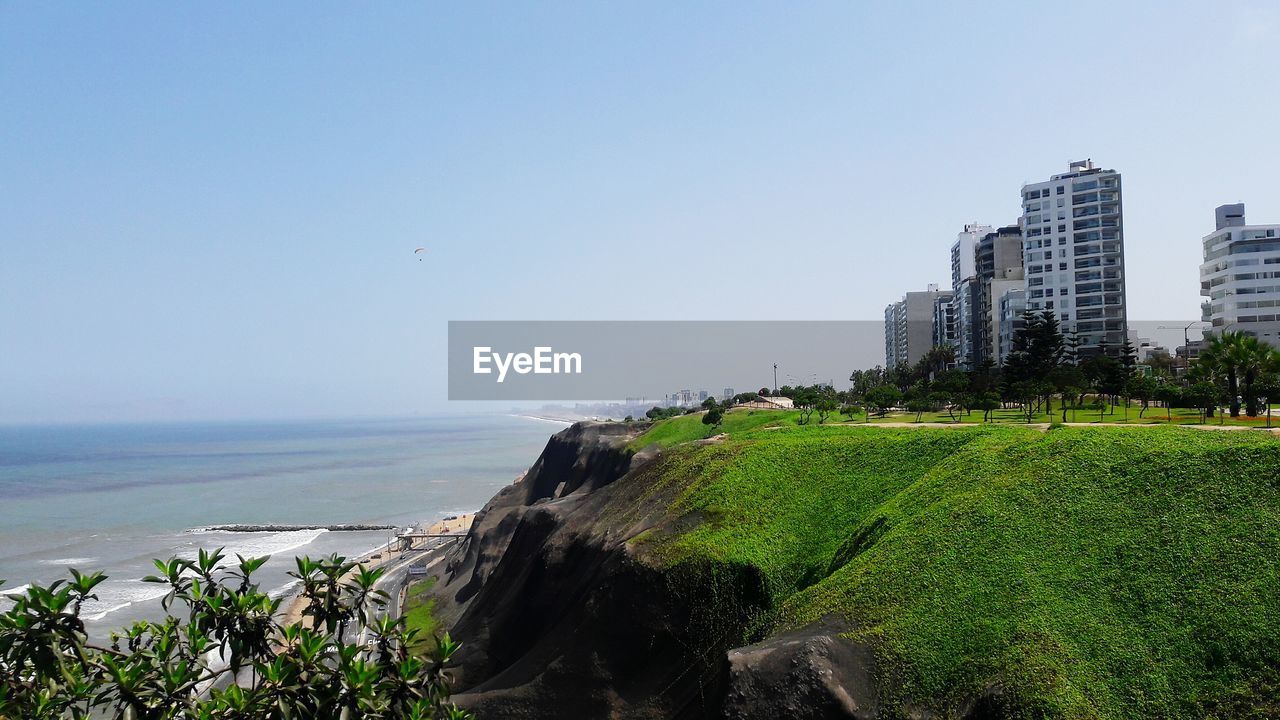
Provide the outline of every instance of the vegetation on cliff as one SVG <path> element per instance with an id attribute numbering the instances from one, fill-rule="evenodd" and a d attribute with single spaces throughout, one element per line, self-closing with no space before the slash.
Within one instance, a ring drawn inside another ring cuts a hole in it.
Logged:
<path id="1" fill-rule="evenodd" d="M 643 471 L 656 479 L 652 490 L 672 497 L 669 524 L 632 542 L 644 558 L 669 567 L 709 561 L 759 571 L 773 610 L 757 626 L 744 629 L 743 643 L 834 615 L 848 623 L 850 638 L 875 648 L 877 680 L 887 708 L 925 707 L 950 715 L 983 694 L 998 693 L 1007 715 L 1031 717 L 1274 717 L 1280 647 L 1280 441 L 1259 433 L 1144 427 L 1110 427 L 898 429 L 857 426 L 770 426 L 761 417 L 733 411 L 724 417 L 724 436 L 712 443 L 677 443 L 691 432 L 685 417 L 659 423 L 632 445 L 660 444 L 668 449 Z"/>

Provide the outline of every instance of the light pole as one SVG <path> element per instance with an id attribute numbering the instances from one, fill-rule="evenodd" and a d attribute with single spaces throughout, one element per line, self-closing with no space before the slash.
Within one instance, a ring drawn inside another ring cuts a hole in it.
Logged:
<path id="1" fill-rule="evenodd" d="M 1193 321 L 1187 324 L 1182 328 L 1184 332 L 1184 369 L 1189 367 L 1190 354 L 1189 341 L 1189 328 L 1194 325 L 1199 324 L 1203 324 L 1207 321 Z M 1158 326 L 1158 329 L 1177 329 L 1177 326 Z"/>
<path id="2" fill-rule="evenodd" d="M 777 374 L 778 364 L 773 362 L 773 393 L 775 397 L 777 394 Z"/>

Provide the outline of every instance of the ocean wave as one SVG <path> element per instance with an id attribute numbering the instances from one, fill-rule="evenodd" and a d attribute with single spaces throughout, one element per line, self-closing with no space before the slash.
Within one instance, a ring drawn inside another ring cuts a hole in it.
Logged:
<path id="1" fill-rule="evenodd" d="M 147 583 L 140 580 L 128 580 L 124 581 L 106 581 L 99 585 L 94 592 L 99 598 L 83 603 L 81 618 L 87 622 L 95 622 L 101 620 L 110 614 L 139 603 L 157 599 L 167 594 L 170 588 L 166 585 Z"/>
<path id="2" fill-rule="evenodd" d="M 98 562 L 98 558 L 92 557 L 71 557 L 69 558 L 63 558 L 40 560 L 38 564 L 47 565 L 70 566 L 77 565 L 84 566 Z"/>
<path id="3" fill-rule="evenodd" d="M 25 594 L 26 590 L 30 588 L 30 584 L 23 584 L 11 588 L 3 586 L 0 586 L 0 596 L 18 594 Z"/>
<path id="4" fill-rule="evenodd" d="M 270 598 L 275 599 L 283 597 L 291 592 L 294 587 L 300 584 L 299 580 L 294 579 L 279 586 L 271 590 L 267 593 Z"/>
<path id="5" fill-rule="evenodd" d="M 193 535 L 210 535 L 219 539 L 209 544 L 214 547 L 223 547 L 227 558 L 234 560 L 236 554 L 248 557 L 258 557 L 288 552 L 306 546 L 328 531 L 324 529 L 307 529 L 279 532 L 245 533 L 234 533 L 212 530 L 204 530 L 192 531 Z M 196 557 L 199 548 L 193 547 L 189 550 L 179 553 L 180 557 L 188 559 Z M 206 545 L 193 540 L 192 545 Z M 222 538 L 231 538 L 231 542 L 225 542 Z"/>
<path id="6" fill-rule="evenodd" d="M 516 415 L 514 414 L 510 417 L 513 417 L 536 421 L 552 423 L 565 426 L 572 426 L 574 422 L 556 418 L 545 417 L 533 415 Z"/>

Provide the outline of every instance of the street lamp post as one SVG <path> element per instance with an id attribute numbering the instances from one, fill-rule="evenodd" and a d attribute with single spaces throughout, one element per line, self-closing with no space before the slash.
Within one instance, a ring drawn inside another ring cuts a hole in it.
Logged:
<path id="1" fill-rule="evenodd" d="M 773 362 L 773 393 L 776 397 L 777 393 L 777 374 L 778 364 Z"/>

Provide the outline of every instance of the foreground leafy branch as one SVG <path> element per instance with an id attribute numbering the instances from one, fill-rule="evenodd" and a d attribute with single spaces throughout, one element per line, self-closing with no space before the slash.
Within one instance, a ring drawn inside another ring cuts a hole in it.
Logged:
<path id="1" fill-rule="evenodd" d="M 438 640 L 434 658 L 417 658 L 407 650 L 417 634 L 383 612 L 389 598 L 375 586 L 383 573 L 334 555 L 323 559 L 299 558 L 291 575 L 299 580 L 304 608 L 302 621 L 281 622 L 278 600 L 260 591 L 251 576 L 268 559 L 237 557 L 231 564 L 220 549 L 188 559 L 155 560 L 158 573 L 143 580 L 170 586 L 161 603 L 167 614 L 162 622 L 141 621 L 111 636 L 108 646 L 91 644 L 79 613 L 106 575 L 71 572 L 71 578 L 8 596 L 15 604 L 0 616 L 0 720 L 63 718 L 282 720 L 331 719 L 460 720 L 471 716 L 451 703 L 447 662 L 460 646 L 446 634 Z"/>

